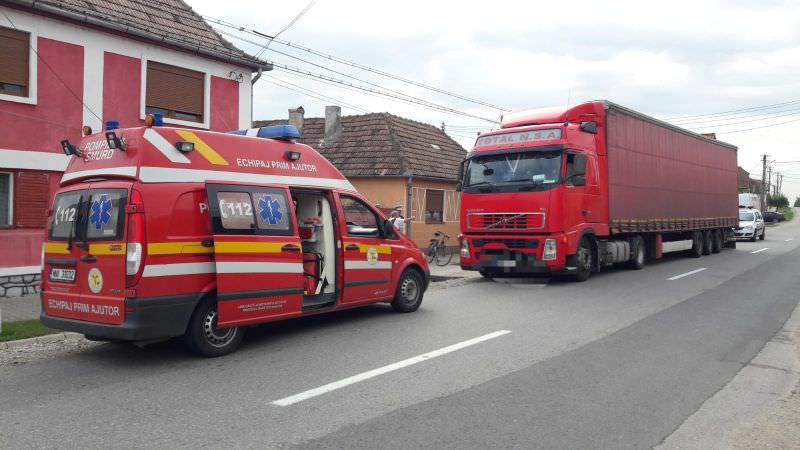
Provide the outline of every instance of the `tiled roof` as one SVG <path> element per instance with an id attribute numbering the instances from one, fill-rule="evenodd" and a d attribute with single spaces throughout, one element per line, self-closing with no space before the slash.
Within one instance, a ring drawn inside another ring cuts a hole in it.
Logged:
<path id="1" fill-rule="evenodd" d="M 219 34 L 197 13 L 182 0 L 38 0 L 34 2 L 23 0 L 10 0 L 12 3 L 106 28 L 110 30 L 180 47 L 184 50 L 232 62 L 253 69 L 262 68 L 268 70 L 272 67 L 267 63 L 245 53 L 226 40 Z"/>
<path id="2" fill-rule="evenodd" d="M 466 155 L 466 150 L 440 129 L 431 125 L 403 118 L 387 113 L 372 113 L 363 115 L 345 116 L 341 117 L 342 132 L 334 142 L 324 142 L 324 118 L 306 118 L 303 125 L 301 142 L 315 148 L 328 159 L 347 177 L 370 176 L 405 176 L 409 168 L 414 176 L 454 181 L 458 179 L 458 166 Z M 255 127 L 284 124 L 288 124 L 288 120 L 265 120 L 254 122 Z"/>

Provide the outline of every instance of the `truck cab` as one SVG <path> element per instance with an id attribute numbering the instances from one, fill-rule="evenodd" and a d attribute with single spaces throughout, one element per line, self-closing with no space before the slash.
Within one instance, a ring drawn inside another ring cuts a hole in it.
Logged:
<path id="1" fill-rule="evenodd" d="M 86 136 L 78 145 L 62 142 L 65 152 L 72 157 L 53 202 L 43 256 L 41 321 L 47 326 L 82 333 L 91 339 L 148 343 L 182 335 L 192 350 L 203 356 L 220 356 L 238 347 L 247 326 L 387 301 L 398 312 L 412 312 L 419 307 L 430 278 L 427 262 L 415 245 L 391 226 L 379 210 L 362 197 L 331 163 L 311 148 L 293 141 L 300 135 L 293 127 L 270 127 L 227 134 L 156 126 L 111 130 Z"/>

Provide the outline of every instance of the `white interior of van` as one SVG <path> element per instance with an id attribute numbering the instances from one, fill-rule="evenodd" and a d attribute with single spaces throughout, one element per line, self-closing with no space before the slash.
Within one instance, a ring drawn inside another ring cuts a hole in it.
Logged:
<path id="1" fill-rule="evenodd" d="M 305 295 L 315 295 L 331 293 L 335 292 L 336 281 L 335 244 L 334 226 L 331 206 L 326 196 L 320 194 L 292 192 L 292 196 L 296 203 L 296 212 L 298 224 L 300 228 L 309 223 L 317 223 L 321 226 L 315 226 L 314 239 L 307 239 L 302 241 L 303 253 L 316 253 L 321 255 L 320 278 L 315 292 L 309 292 Z"/>

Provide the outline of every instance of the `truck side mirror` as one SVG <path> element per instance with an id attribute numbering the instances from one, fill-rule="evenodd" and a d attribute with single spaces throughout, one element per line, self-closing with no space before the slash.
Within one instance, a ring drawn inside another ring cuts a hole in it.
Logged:
<path id="1" fill-rule="evenodd" d="M 585 186 L 586 184 L 586 180 L 584 176 L 580 175 L 580 176 L 577 175 L 572 178 L 571 183 L 574 186 Z"/>
<path id="2" fill-rule="evenodd" d="M 596 135 L 598 131 L 597 127 L 597 123 L 592 121 L 585 121 L 580 124 L 579 129 L 585 132 L 591 133 Z"/>
<path id="3" fill-rule="evenodd" d="M 467 160 L 465 160 L 467 159 L 463 160 L 459 163 L 458 178 L 457 182 L 456 189 L 457 192 L 461 192 L 464 173 L 465 167 Z"/>

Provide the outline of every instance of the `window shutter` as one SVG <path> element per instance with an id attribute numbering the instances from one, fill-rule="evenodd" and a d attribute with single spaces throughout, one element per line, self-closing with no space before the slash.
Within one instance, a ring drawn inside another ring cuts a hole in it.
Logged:
<path id="1" fill-rule="evenodd" d="M 204 90 L 205 77 L 203 73 L 152 61 L 148 61 L 147 71 L 146 106 L 199 115 L 203 116 Z"/>
<path id="2" fill-rule="evenodd" d="M 14 84 L 27 87 L 29 83 L 29 61 L 30 33 L 0 27 L 0 83 L 5 83 Z"/>
<path id="3" fill-rule="evenodd" d="M 47 210 L 49 202 L 49 177 L 47 173 L 27 172 L 18 172 L 16 177 L 15 190 L 15 216 L 14 221 L 17 227 L 45 227 L 47 219 Z"/>

